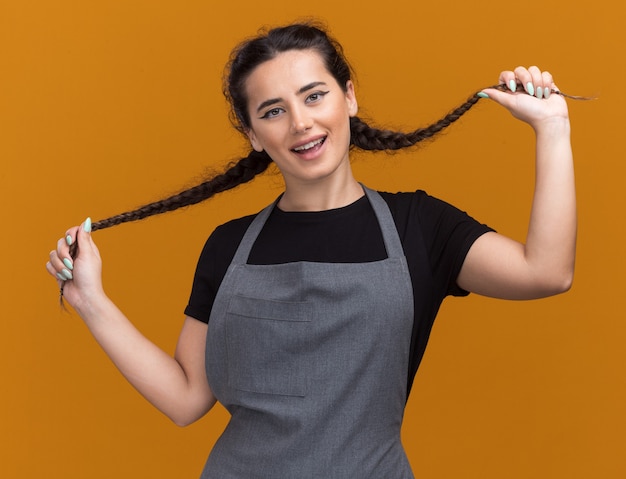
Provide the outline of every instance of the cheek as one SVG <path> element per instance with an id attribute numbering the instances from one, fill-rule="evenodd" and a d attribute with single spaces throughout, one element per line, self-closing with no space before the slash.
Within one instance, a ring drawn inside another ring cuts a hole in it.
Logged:
<path id="1" fill-rule="evenodd" d="M 340 119 L 338 119 L 335 125 L 335 129 L 339 132 L 342 137 L 345 137 L 347 142 L 349 142 L 351 134 L 350 127 L 350 118 L 343 117 Z"/>
<path id="2" fill-rule="evenodd" d="M 275 150 L 283 144 L 281 132 L 274 124 L 269 127 L 256 128 L 255 133 L 250 138 L 252 146 L 258 151 L 265 150 L 269 152 Z"/>

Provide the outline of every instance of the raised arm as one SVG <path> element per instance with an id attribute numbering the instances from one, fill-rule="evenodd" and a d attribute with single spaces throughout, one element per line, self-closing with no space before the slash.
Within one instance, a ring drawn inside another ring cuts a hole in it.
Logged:
<path id="1" fill-rule="evenodd" d="M 149 401 L 178 425 L 187 425 L 202 417 L 215 403 L 215 399 L 209 388 L 205 373 L 205 349 L 207 325 L 192 318 L 186 318 L 179 339 L 174 358 L 164 352 L 142 335 L 105 294 L 101 280 L 101 261 L 98 249 L 91 237 L 89 220 L 83 225 L 68 230 L 66 238 L 60 239 L 55 250 L 50 253 L 50 260 L 46 266 L 49 273 L 54 276 L 63 288 L 64 298 L 80 315 L 99 344 L 128 381 Z M 70 256 L 68 242 L 78 242 L 78 253 L 73 262 Z"/>
<path id="2" fill-rule="evenodd" d="M 488 233 L 479 238 L 470 249 L 457 280 L 460 287 L 482 295 L 508 299 L 533 299 L 566 292 L 572 284 L 575 258 L 576 228 L 576 206 L 573 161 L 570 140 L 570 126 L 567 106 L 563 97 L 550 91 L 557 89 L 550 73 L 541 71 L 536 67 L 525 68 L 519 67 L 513 71 L 501 72 L 500 82 L 508 86 L 511 91 L 506 92 L 490 89 L 484 91 L 491 99 L 508 109 L 513 116 L 529 124 L 534 130 L 536 137 L 536 169 L 535 188 L 530 219 L 525 244 L 520 243 L 496 233 Z"/>

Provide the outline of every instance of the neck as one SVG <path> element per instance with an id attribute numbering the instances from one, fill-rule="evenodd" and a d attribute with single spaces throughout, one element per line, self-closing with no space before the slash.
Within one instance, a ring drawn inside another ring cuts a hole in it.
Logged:
<path id="1" fill-rule="evenodd" d="M 334 177 L 322 179 L 316 181 L 300 182 L 297 184 L 286 184 L 285 193 L 278 203 L 278 207 L 284 211 L 322 211 L 344 207 L 354 202 L 363 196 L 364 192 L 361 186 L 350 173 L 339 178 L 337 174 Z"/>

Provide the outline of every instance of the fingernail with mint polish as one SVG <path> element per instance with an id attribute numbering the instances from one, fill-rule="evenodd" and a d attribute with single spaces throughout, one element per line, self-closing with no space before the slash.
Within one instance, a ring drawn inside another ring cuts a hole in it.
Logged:
<path id="1" fill-rule="evenodd" d="M 64 265 L 70 270 L 73 270 L 73 265 L 71 260 L 67 258 L 64 258 L 63 261 Z"/>
<path id="2" fill-rule="evenodd" d="M 478 92 L 476 95 L 481 98 L 489 98 L 489 95 L 483 92 Z"/>
<path id="3" fill-rule="evenodd" d="M 517 88 L 517 84 L 515 80 L 510 80 L 509 83 L 509 89 L 513 92 L 515 92 Z"/>
<path id="4" fill-rule="evenodd" d="M 91 219 L 89 216 L 85 221 L 84 225 L 83 227 L 85 232 L 91 232 L 92 224 Z"/>
<path id="5" fill-rule="evenodd" d="M 65 239 L 66 239 L 66 242 L 68 246 L 71 246 L 73 241 L 72 242 L 72 237 L 69 235 L 67 235 Z"/>
<path id="6" fill-rule="evenodd" d="M 73 276 L 71 272 L 67 269 L 63 269 L 61 273 L 65 278 L 66 280 L 70 280 L 73 279 Z"/>
<path id="7" fill-rule="evenodd" d="M 542 99 L 543 97 L 543 89 L 542 87 L 538 87 L 536 90 L 536 96 L 538 99 Z"/>
<path id="8" fill-rule="evenodd" d="M 56 273 L 57 278 L 62 281 L 66 281 L 66 280 L 65 276 L 60 273 Z"/>
<path id="9" fill-rule="evenodd" d="M 547 87 L 545 88 L 544 89 L 544 98 L 547 99 L 550 97 L 551 93 L 551 89 Z"/>
<path id="10" fill-rule="evenodd" d="M 535 91 L 534 88 L 533 84 L 530 82 L 528 82 L 526 86 L 526 89 L 529 95 L 534 96 Z"/>

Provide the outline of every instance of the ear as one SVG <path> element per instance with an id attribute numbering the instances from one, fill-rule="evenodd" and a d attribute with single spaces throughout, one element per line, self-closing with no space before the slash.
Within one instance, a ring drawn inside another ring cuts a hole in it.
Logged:
<path id="1" fill-rule="evenodd" d="M 249 128 L 245 130 L 245 134 L 247 135 L 253 149 L 258 152 L 262 152 L 263 148 L 257 138 L 253 130 Z"/>
<path id="2" fill-rule="evenodd" d="M 353 81 L 349 80 L 346 84 L 346 90 L 345 95 L 348 108 L 349 116 L 352 117 L 356 116 L 358 109 L 358 103 L 356 97 Z"/>

